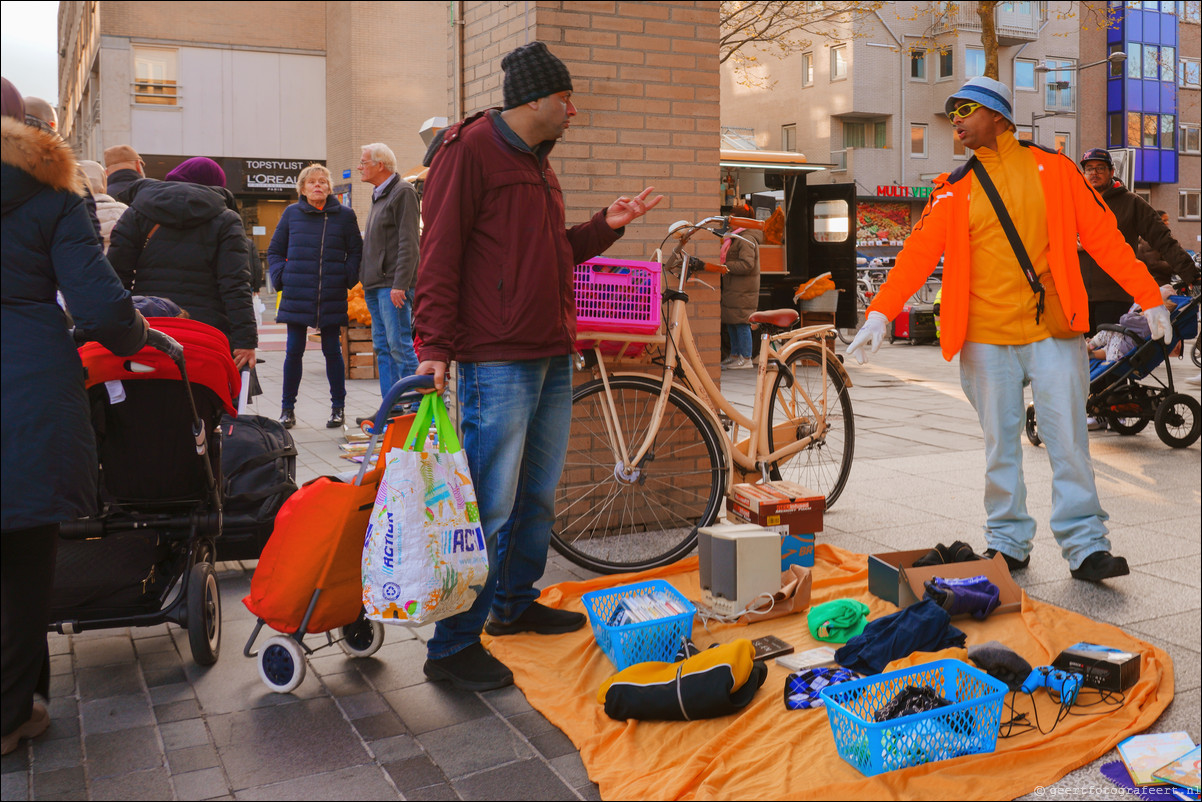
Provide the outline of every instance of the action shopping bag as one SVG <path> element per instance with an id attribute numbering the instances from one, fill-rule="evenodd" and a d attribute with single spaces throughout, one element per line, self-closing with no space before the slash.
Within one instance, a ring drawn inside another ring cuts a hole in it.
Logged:
<path id="1" fill-rule="evenodd" d="M 441 398 L 433 392 L 423 398 L 404 446 L 389 451 L 367 531 L 362 560 L 363 606 L 369 619 L 410 626 L 420 626 L 468 610 L 488 579 L 488 554 L 467 462 Z M 437 439 L 436 445 L 426 439 L 433 420 Z"/>

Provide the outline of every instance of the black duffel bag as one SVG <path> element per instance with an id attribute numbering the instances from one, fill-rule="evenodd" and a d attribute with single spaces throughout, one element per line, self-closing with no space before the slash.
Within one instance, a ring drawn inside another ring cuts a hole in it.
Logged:
<path id="1" fill-rule="evenodd" d="M 242 415 L 235 418 L 227 415 L 222 418 L 222 466 L 224 495 L 222 536 L 217 544 L 217 560 L 257 560 L 274 526 L 275 516 L 284 502 L 298 488 L 295 481 L 297 448 L 289 432 L 277 420 L 255 415 Z"/>

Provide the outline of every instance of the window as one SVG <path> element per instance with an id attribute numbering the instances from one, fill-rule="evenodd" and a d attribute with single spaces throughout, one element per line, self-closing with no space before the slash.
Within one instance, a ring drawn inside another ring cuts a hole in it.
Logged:
<path id="1" fill-rule="evenodd" d="M 843 144 L 845 148 L 874 148 L 878 149 L 887 147 L 886 139 L 887 133 L 886 122 L 882 121 L 844 121 L 843 126 Z"/>
<path id="2" fill-rule="evenodd" d="M 1202 128 L 1199 124 L 1187 123 L 1182 123 L 1179 132 L 1179 148 L 1181 153 L 1188 154 L 1197 154 L 1202 153 Z"/>
<path id="3" fill-rule="evenodd" d="M 134 103 L 141 104 L 174 106 L 178 105 L 178 90 L 176 69 L 177 51 L 173 50 L 137 47 L 133 49 L 134 65 Z"/>
<path id="4" fill-rule="evenodd" d="M 1148 189 L 1135 189 L 1133 194 L 1135 194 L 1150 205 L 1152 204 L 1151 197 L 1151 191 Z"/>
<path id="5" fill-rule="evenodd" d="M 831 58 L 830 81 L 846 79 L 848 74 L 847 55 L 847 47 L 845 45 L 831 48 Z"/>
<path id="6" fill-rule="evenodd" d="M 1032 91 L 1036 90 L 1035 75 L 1036 61 L 1028 60 L 1018 59 L 1015 63 L 1015 90 L 1021 90 Z"/>
<path id="7" fill-rule="evenodd" d="M 927 124 L 911 124 L 910 129 L 910 154 L 911 158 L 926 158 L 928 154 L 927 151 Z"/>
<path id="8" fill-rule="evenodd" d="M 1160 115 L 1160 147 L 1167 150 L 1171 150 L 1175 148 L 1174 138 L 1176 130 L 1176 122 L 1175 115 Z"/>
<path id="9" fill-rule="evenodd" d="M 911 50 L 910 76 L 912 80 L 926 81 L 926 55 L 924 51 L 920 50 Z"/>
<path id="10" fill-rule="evenodd" d="M 1155 45 L 1142 44 L 1143 54 L 1143 68 L 1142 77 L 1146 79 L 1154 80 L 1159 78 L 1159 47 Z"/>
<path id="11" fill-rule="evenodd" d="M 1202 61 L 1195 58 L 1187 58 L 1183 57 L 1180 62 L 1180 86 L 1183 88 L 1191 88 L 1195 89 L 1202 88 Z"/>
<path id="12" fill-rule="evenodd" d="M 782 126 L 781 133 L 782 131 L 781 139 L 782 145 L 781 149 L 784 151 L 793 152 L 797 152 L 797 128 L 795 124 Z"/>
<path id="13" fill-rule="evenodd" d="M 1028 125 L 1018 126 L 1015 134 L 1015 139 L 1023 141 L 1033 141 L 1034 139 L 1033 131 L 1032 127 Z"/>
<path id="14" fill-rule="evenodd" d="M 1124 146 L 1123 131 L 1123 117 L 1121 113 L 1113 113 L 1108 116 L 1108 147 L 1117 148 Z"/>
<path id="15" fill-rule="evenodd" d="M 1123 73 L 1123 62 L 1117 62 L 1111 61 L 1108 70 L 1109 77 L 1122 77 Z M 1108 46 L 1108 57 L 1119 52 L 1123 52 L 1123 46 L 1119 43 L 1115 43 Z"/>
<path id="16" fill-rule="evenodd" d="M 1174 47 L 1166 46 L 1162 46 L 1160 56 L 1161 60 L 1160 65 L 1160 80 L 1170 82 L 1175 81 L 1175 76 L 1174 71 L 1176 63 L 1176 51 Z"/>
<path id="17" fill-rule="evenodd" d="M 846 200 L 839 200 L 822 200 L 815 203 L 813 213 L 813 237 L 816 242 L 844 242 L 850 237 L 849 222 L 849 208 Z"/>
<path id="18" fill-rule="evenodd" d="M 1127 126 L 1126 139 L 1128 147 L 1139 147 L 1142 137 L 1142 123 L 1141 114 L 1137 112 L 1127 112 Z"/>
<path id="19" fill-rule="evenodd" d="M 1142 129 L 1143 135 L 1141 144 L 1143 148 L 1154 148 L 1158 147 L 1158 115 L 1150 114 L 1144 114 Z"/>
<path id="20" fill-rule="evenodd" d="M 955 158 L 966 158 L 968 154 L 964 144 L 956 134 L 953 127 L 952 132 L 953 154 Z"/>
<path id="21" fill-rule="evenodd" d="M 1073 110 L 1072 91 L 1073 62 L 1069 60 L 1048 58 L 1045 63 L 1048 69 L 1045 80 L 1045 108 Z"/>
<path id="22" fill-rule="evenodd" d="M 814 76 L 813 52 L 807 52 L 802 54 L 802 82 L 803 86 L 809 86 L 813 84 Z"/>
<path id="23" fill-rule="evenodd" d="M 1127 43 L 1126 76 L 1128 78 L 1138 79 L 1142 77 L 1142 48 L 1140 44 L 1132 42 Z"/>
<path id="24" fill-rule="evenodd" d="M 983 49 L 979 48 L 966 48 L 965 53 L 965 79 L 983 76 L 985 73 L 985 54 Z"/>
<path id="25" fill-rule="evenodd" d="M 1071 146 L 1071 139 L 1070 134 L 1062 132 L 1057 132 L 1054 137 L 1055 149 L 1059 154 L 1072 155 Z"/>
<path id="26" fill-rule="evenodd" d="M 954 76 L 953 54 L 951 50 L 947 50 L 938 52 L 937 60 L 938 64 L 937 78 L 940 80 L 949 79 Z"/>
<path id="27" fill-rule="evenodd" d="M 1202 22 L 1202 0 L 1185 0 L 1177 2 L 1177 14 L 1179 19 L 1183 22 L 1197 23 Z"/>
<path id="28" fill-rule="evenodd" d="M 1202 202 L 1202 191 L 1195 189 L 1179 190 L 1179 219 L 1188 220 L 1196 220 L 1202 218 L 1202 208 L 1200 208 L 1200 202 Z"/>

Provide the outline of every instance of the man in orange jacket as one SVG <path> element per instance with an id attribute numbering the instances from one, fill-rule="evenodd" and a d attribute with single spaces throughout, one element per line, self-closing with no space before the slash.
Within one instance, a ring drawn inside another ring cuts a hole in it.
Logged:
<path id="1" fill-rule="evenodd" d="M 1156 284 L 1120 234 L 1113 215 L 1068 157 L 1015 138 L 1010 89 L 994 79 L 972 78 L 946 102 L 946 110 L 961 142 L 975 154 L 964 167 L 936 179 L 936 187 L 888 279 L 871 304 L 866 322 L 847 351 L 861 362 L 877 350 L 888 323 L 936 267 L 940 256 L 946 253 L 941 304 L 941 347 L 946 360 L 960 353 L 961 385 L 978 414 L 986 445 L 986 555 L 1003 554 L 1011 571 L 1027 567 L 1036 524 L 1027 511 L 1020 437 L 1024 421 L 1023 387 L 1030 385 L 1053 472 L 1053 507 L 1050 525 L 1075 578 L 1095 582 L 1130 573 L 1126 560 L 1112 555 L 1089 454 L 1085 410 L 1088 381 L 1084 334 L 1089 329 L 1088 300 L 1077 262 L 1077 241 L 1145 308 L 1152 337 L 1170 340 L 1171 326 Z M 979 177 L 984 172 L 1005 214 L 1003 220 Z"/>

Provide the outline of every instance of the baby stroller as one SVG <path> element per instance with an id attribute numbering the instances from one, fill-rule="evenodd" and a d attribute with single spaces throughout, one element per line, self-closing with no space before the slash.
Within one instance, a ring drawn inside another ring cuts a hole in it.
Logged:
<path id="1" fill-rule="evenodd" d="M 1118 361 L 1100 363 L 1091 370 L 1090 391 L 1086 404 L 1087 414 L 1104 419 L 1110 429 L 1122 435 L 1135 435 L 1153 421 L 1160 440 L 1171 447 L 1184 449 L 1197 441 L 1202 433 L 1199 402 L 1189 395 L 1176 391 L 1168 355 L 1181 343 L 1197 336 L 1199 297 L 1195 296 L 1170 296 L 1177 307 L 1171 312 L 1172 340 L 1168 346 L 1160 340 L 1149 340 L 1129 328 L 1110 324 L 1099 325 L 1098 329 L 1125 334 L 1136 346 Z M 1026 415 L 1026 435 L 1033 445 L 1041 445 L 1034 405 L 1028 405 Z M 1152 373 L 1163 363 L 1167 381 Z M 1155 383 L 1144 383 L 1140 380 L 1150 380 Z"/>
<path id="2" fill-rule="evenodd" d="M 289 497 L 277 515 L 276 524 L 252 578 L 251 591 L 242 602 L 259 619 L 244 648 L 244 657 L 257 657 L 260 677 L 276 693 L 290 693 L 302 683 L 306 672 L 306 655 L 338 643 L 350 657 L 368 657 L 383 645 L 384 627 L 380 622 L 366 619 L 363 612 L 361 562 L 368 522 L 384 470 L 384 456 L 408 434 L 414 414 L 388 419 L 396 404 L 417 400 L 416 388 L 433 387 L 432 376 L 412 376 L 395 383 L 372 420 L 369 445 L 355 481 L 350 485 L 328 477 L 318 477 Z M 257 653 L 252 647 L 264 625 L 286 634 L 271 636 Z M 376 467 L 370 470 L 368 457 L 381 435 L 385 435 Z M 326 642 L 314 648 L 304 642 L 305 634 L 324 633 Z"/>
<path id="3" fill-rule="evenodd" d="M 210 326 L 190 319 L 149 318 L 148 346 L 132 357 L 119 357 L 93 342 L 80 347 L 100 463 L 100 514 L 61 525 L 50 630 L 66 634 L 113 627 L 150 626 L 171 622 L 186 629 L 193 658 L 198 665 L 211 665 L 218 659 L 221 631 L 220 596 L 214 567 L 216 542 L 221 533 L 220 439 L 215 434 L 223 412 L 234 414 L 240 383 L 225 336 Z"/>

